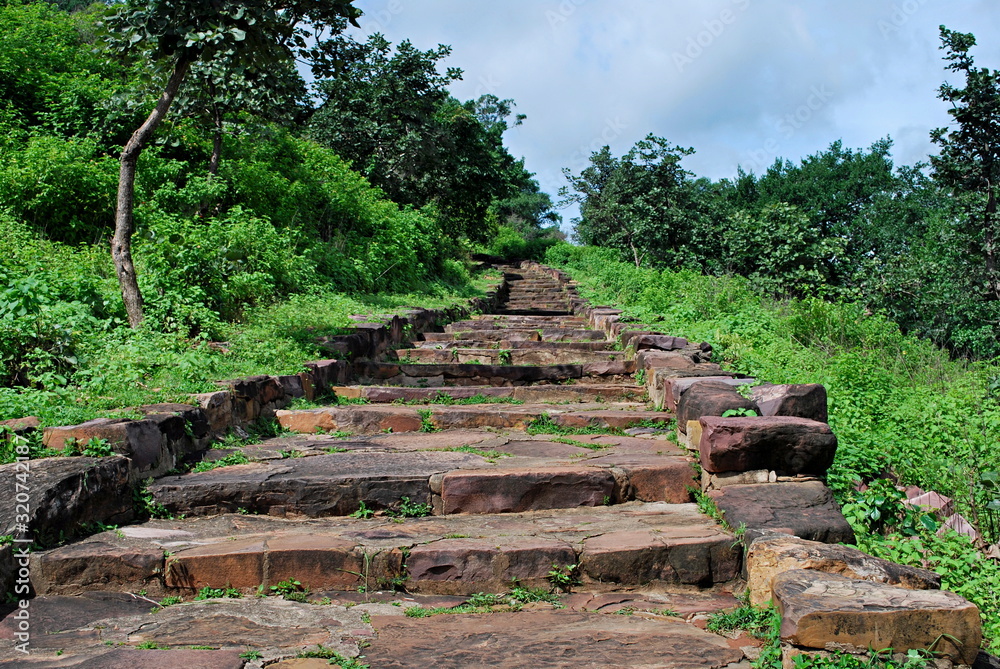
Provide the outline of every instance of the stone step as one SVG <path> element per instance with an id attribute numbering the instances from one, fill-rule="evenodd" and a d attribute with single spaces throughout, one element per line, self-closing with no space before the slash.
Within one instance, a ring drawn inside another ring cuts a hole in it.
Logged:
<path id="1" fill-rule="evenodd" d="M 124 592 L 88 592 L 81 596 L 42 596 L 31 600 L 31 652 L 28 657 L 13 648 L 20 625 L 13 612 L 0 622 L 0 667 L 106 669 L 125 667 L 132 669 L 242 669 L 263 664 L 276 669 L 317 669 L 333 667 L 326 659 L 297 659 L 302 653 L 327 648 L 346 658 L 357 658 L 357 666 L 467 669 L 473 667 L 559 666 L 572 656 L 573 667 L 607 667 L 610 651 L 617 666 L 653 666 L 680 669 L 706 669 L 724 666 L 742 655 L 728 639 L 706 633 L 683 619 L 715 612 L 738 604 L 730 594 L 676 592 L 611 594 L 575 592 L 557 598 L 559 604 L 531 603 L 517 611 L 508 605 L 494 606 L 494 613 L 441 615 L 430 617 L 406 616 L 406 609 L 450 608 L 467 600 L 462 597 L 371 591 L 355 593 L 314 591 L 305 595 L 306 602 L 290 601 L 278 596 L 189 600 L 153 610 L 155 601 Z M 579 645 L 579 638 L 601 638 L 602 643 Z M 260 658 L 248 665 L 246 651 L 254 651 Z M 608 639 L 628 639 L 607 648 Z"/>
<path id="2" fill-rule="evenodd" d="M 329 390 L 338 397 L 349 399 L 364 399 L 374 403 L 409 402 L 447 404 L 455 400 L 465 400 L 479 396 L 502 399 L 508 398 L 516 402 L 547 403 L 620 401 L 642 401 L 645 396 L 645 387 L 633 384 L 589 384 L 580 383 L 571 385 L 547 384 L 528 386 L 486 387 L 471 386 L 442 388 L 426 388 L 391 386 L 357 386 L 333 387 Z"/>
<path id="3" fill-rule="evenodd" d="M 679 619 L 653 614 L 615 615 L 555 610 L 467 615 L 445 615 L 422 619 L 395 616 L 390 618 L 374 617 L 371 622 L 378 630 L 378 638 L 365 652 L 366 661 L 374 667 L 393 669 L 433 667 L 443 669 L 467 669 L 471 667 L 496 667 L 500 669 L 520 669 L 524 667 L 565 667 L 603 669 L 610 667 L 655 667 L 659 669 L 717 669 L 750 665 L 737 665 L 744 657 L 743 651 L 730 645 L 727 640 Z"/>
<path id="4" fill-rule="evenodd" d="M 530 301 L 532 300 L 545 302 L 546 301 L 556 302 L 561 301 L 565 302 L 569 297 L 565 292 L 548 290 L 528 291 L 519 291 L 513 290 L 509 292 L 507 299 L 513 301 Z"/>
<path id="5" fill-rule="evenodd" d="M 78 543 L 31 555 L 32 585 L 38 595 L 73 594 L 96 590 L 145 591 L 150 598 L 175 593 L 193 594 L 202 588 L 234 588 L 248 594 L 294 579 L 313 591 L 350 591 L 403 587 L 409 592 L 453 595 L 505 591 L 515 582 L 524 587 L 548 587 L 550 571 L 564 568 L 584 588 L 597 591 L 631 587 L 709 586 L 729 582 L 739 576 L 742 555 L 734 536 L 699 512 L 696 504 L 632 503 L 611 508 L 604 506 L 497 515 L 461 515 L 421 518 L 335 518 L 292 520 L 250 515 L 226 515 L 178 520 L 155 520 L 98 534 Z"/>
<path id="6" fill-rule="evenodd" d="M 468 321 L 491 321 L 508 324 L 509 325 L 524 322 L 529 323 L 536 322 L 548 322 L 552 320 L 580 325 L 585 325 L 589 322 L 586 318 L 579 316 L 566 315 L 557 317 L 541 316 L 524 316 L 493 314 L 476 314 L 469 317 Z"/>
<path id="7" fill-rule="evenodd" d="M 964 665 L 973 665 L 976 661 L 982 640 L 981 614 L 975 605 L 956 594 L 938 590 L 911 590 L 865 580 L 857 580 L 831 573 L 821 573 L 814 570 L 793 570 L 777 574 L 772 581 L 774 600 L 782 618 L 781 640 L 802 647 L 822 650 L 834 645 L 855 647 L 861 650 L 891 648 L 896 652 L 933 648 L 936 655 L 943 654 Z"/>
<path id="8" fill-rule="evenodd" d="M 607 341 L 563 342 L 548 342 L 525 340 L 501 340 L 494 342 L 490 342 L 489 348 L 498 350 L 521 349 L 560 351 L 612 351 L 616 343 Z M 474 348 L 483 348 L 483 343 L 469 340 L 448 340 L 444 341 L 417 341 L 412 343 L 415 348 L 444 350 L 449 349 Z"/>
<path id="9" fill-rule="evenodd" d="M 543 365 L 504 365 L 448 363 L 435 364 L 359 361 L 354 364 L 354 374 L 360 385 L 389 385 L 429 387 L 470 386 L 514 386 L 563 382 L 582 379 L 601 379 L 609 381 L 620 381 L 636 372 L 634 361 L 597 362 L 581 364 Z"/>
<path id="10" fill-rule="evenodd" d="M 499 314 L 518 315 L 558 315 L 570 313 L 572 312 L 564 306 L 550 309 L 522 308 L 500 308 L 495 312 Z"/>
<path id="11" fill-rule="evenodd" d="M 606 334 L 600 331 L 583 329 L 553 328 L 507 328 L 494 330 L 484 329 L 438 333 L 423 333 L 424 341 L 438 341 L 457 340 L 484 341 L 525 340 L 558 342 L 607 341 Z"/>
<path id="12" fill-rule="evenodd" d="M 508 429 L 522 429 L 547 416 L 552 423 L 567 428 L 583 428 L 587 427 L 625 429 L 642 422 L 669 423 L 674 419 L 670 413 L 645 410 L 645 405 L 637 403 L 619 404 L 521 405 L 490 404 L 449 406 L 434 405 L 424 408 L 400 405 L 352 405 L 300 410 L 278 410 L 275 417 L 285 430 L 308 434 L 320 432 L 349 432 L 353 434 L 376 434 L 386 432 L 414 432 L 445 429 L 471 429 L 485 427 Z"/>
<path id="13" fill-rule="evenodd" d="M 531 298 L 520 300 L 510 300 L 504 303 L 498 312 L 502 314 L 511 314 L 520 311 L 527 312 L 528 315 L 541 315 L 545 313 L 550 313 L 554 315 L 566 314 L 570 311 L 566 300 L 536 300 Z"/>
<path id="14" fill-rule="evenodd" d="M 442 364 L 454 362 L 493 365 L 558 365 L 624 361 L 625 357 L 624 352 L 589 351 L 574 349 L 562 350 L 557 348 L 549 349 L 526 349 L 464 348 L 454 348 L 443 350 L 422 347 L 411 349 L 397 349 L 396 354 L 400 361 L 419 363 Z"/>
<path id="15" fill-rule="evenodd" d="M 566 443 L 535 439 L 523 434 L 500 437 L 485 431 L 458 430 L 444 435 L 389 435 L 364 439 L 337 439 L 319 436 L 274 439 L 242 450 L 262 461 L 161 478 L 147 487 L 155 500 L 172 514 L 190 516 L 243 511 L 259 514 L 316 517 L 351 515 L 364 505 L 373 510 L 393 510 L 404 497 L 435 515 L 503 513 L 617 504 L 629 501 L 684 503 L 691 501 L 690 489 L 697 483 L 692 461 L 666 440 L 613 435 L 587 435 Z"/>
<path id="16" fill-rule="evenodd" d="M 494 317 L 457 321 L 447 325 L 444 331 L 449 332 L 477 330 L 512 329 L 526 330 L 542 328 L 547 329 L 553 328 L 574 330 L 579 329 L 586 329 L 586 323 L 580 319 L 569 319 L 559 316 L 526 316 L 514 321 L 508 320 L 500 320 Z"/>

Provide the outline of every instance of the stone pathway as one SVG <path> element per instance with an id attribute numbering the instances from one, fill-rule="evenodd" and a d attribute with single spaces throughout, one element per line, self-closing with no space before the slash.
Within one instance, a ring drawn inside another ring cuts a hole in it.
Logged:
<path id="1" fill-rule="evenodd" d="M 168 414 L 206 431 L 218 421 L 210 408 L 239 401 L 261 413 L 271 406 L 286 435 L 237 449 L 205 451 L 204 462 L 242 456 L 248 463 L 172 475 L 153 457 L 145 468 L 159 474 L 144 494 L 174 519 L 123 524 L 31 556 L 31 656 L 17 653 L 19 620 L 13 612 L 0 623 L 0 667 L 314 667 L 334 665 L 384 667 L 647 667 L 711 669 L 746 667 L 756 641 L 705 632 L 707 614 L 737 604 L 732 591 L 742 588 L 743 549 L 733 532 L 699 511 L 691 493 L 702 486 L 750 540 L 797 535 L 803 543 L 773 559 L 761 559 L 753 596 L 766 602 L 772 582 L 795 623 L 794 641 L 813 648 L 826 629 L 812 622 L 825 614 L 809 584 L 836 586 L 842 599 L 857 590 L 876 603 L 887 601 L 910 618 L 883 612 L 897 629 L 929 610 L 946 622 L 922 627 L 920 640 L 937 630 L 972 640 L 974 614 L 963 600 L 937 597 L 935 580 L 918 569 L 904 579 L 931 594 L 894 597 L 899 580 L 855 587 L 824 581 L 845 560 L 865 579 L 871 564 L 843 552 L 825 561 L 821 542 L 851 541 L 850 530 L 821 480 L 836 443 L 825 424 L 812 419 L 821 403 L 814 388 L 771 387 L 757 402 L 736 392 L 740 382 L 710 362 L 710 348 L 619 322 L 613 309 L 589 309 L 556 272 L 530 264 L 505 268 L 507 296 L 494 313 L 464 317 L 365 359 L 311 364 L 311 377 L 263 377 L 232 383 L 238 394 L 200 399 L 205 415 Z M 122 495 L 132 457 L 78 462 L 100 473 L 99 487 L 86 492 L 87 472 L 39 464 L 56 486 L 72 484 L 89 507 L 60 509 L 52 523 L 128 518 Z M 286 410 L 273 403 L 282 390 L 311 395 L 316 385 L 338 400 L 320 408 Z M 504 594 L 476 612 L 413 615 L 458 606 L 477 593 Z M 728 407 L 770 407 L 771 421 L 716 418 Z M 73 426 L 48 431 L 47 440 L 82 434 Z M 154 422 L 165 435 L 171 417 L 149 410 Z M 671 441 L 677 417 L 688 449 Z M 139 426 L 96 426 L 138 435 Z"/>

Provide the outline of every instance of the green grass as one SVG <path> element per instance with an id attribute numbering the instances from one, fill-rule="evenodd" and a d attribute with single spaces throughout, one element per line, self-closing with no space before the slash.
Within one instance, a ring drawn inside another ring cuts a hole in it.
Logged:
<path id="1" fill-rule="evenodd" d="M 480 456 L 491 462 L 495 462 L 502 458 L 513 457 L 512 454 L 494 450 L 481 450 L 472 445 L 463 445 L 465 446 L 434 449 L 430 450 L 445 452 L 457 452 L 471 454 Z"/>
<path id="2" fill-rule="evenodd" d="M 532 421 L 526 428 L 526 432 L 531 435 L 536 435 L 540 434 L 549 435 L 577 435 L 590 434 L 623 436 L 625 432 L 618 428 L 593 426 L 579 427 L 570 427 L 559 425 L 554 422 L 549 414 L 545 413 Z"/>
<path id="3" fill-rule="evenodd" d="M 498 397 L 479 394 L 466 398 L 455 398 L 443 391 L 438 391 L 434 397 L 426 399 L 416 400 L 405 400 L 401 399 L 393 401 L 392 404 L 407 405 L 463 405 L 496 404 L 521 405 L 525 403 L 521 400 L 517 400 L 510 397 Z"/>
<path id="4" fill-rule="evenodd" d="M 901 485 L 915 485 L 952 497 L 959 512 L 975 524 L 989 545 L 1000 541 L 1000 395 L 1000 362 L 955 361 L 932 343 L 902 333 L 894 323 L 860 303 L 770 298 L 744 278 L 703 276 L 693 271 L 656 271 L 618 262 L 608 250 L 564 246 L 552 248 L 547 259 L 580 281 L 582 295 L 594 302 L 617 305 L 629 320 L 653 324 L 658 331 L 712 344 L 714 360 L 727 369 L 773 383 L 822 383 L 828 391 L 829 423 L 838 437 L 838 452 L 826 479 L 841 503 L 852 503 L 857 497 L 855 482 L 876 480 L 890 473 Z M 999 568 L 969 544 L 925 535 L 903 536 L 891 529 L 887 537 L 855 518 L 854 529 L 864 550 L 886 558 L 934 569 L 946 577 L 950 587 L 980 606 L 984 622 L 985 648 L 1000 651 Z M 704 512 L 714 513 L 701 499 Z"/>
<path id="5" fill-rule="evenodd" d="M 585 442 L 565 437 L 552 437 L 550 441 L 564 444 L 595 451 L 605 450 L 611 448 L 611 445 L 592 442 Z"/>
<path id="6" fill-rule="evenodd" d="M 507 593 L 501 594 L 479 593 L 470 596 L 466 602 L 454 607 L 408 607 L 404 612 L 407 617 L 416 618 L 422 618 L 440 615 L 452 615 L 486 613 L 520 611 L 525 604 L 533 602 L 544 602 L 549 603 L 558 608 L 563 608 L 558 595 L 545 589 L 515 586 Z"/>
<path id="7" fill-rule="evenodd" d="M 177 334 L 122 328 L 79 335 L 79 368 L 66 385 L 44 390 L 33 388 L 0 388 L 0 420 L 31 415 L 39 416 L 45 426 L 75 424 L 99 417 L 142 417 L 127 408 L 150 404 L 171 402 L 190 403 L 190 394 L 218 391 L 212 381 L 259 375 L 297 374 L 303 370 L 303 362 L 330 357 L 316 340 L 346 332 L 353 324 L 351 314 L 393 314 L 415 304 L 425 308 L 446 308 L 464 304 L 469 297 L 480 295 L 488 282 L 478 278 L 464 291 L 441 286 L 424 293 L 352 295 L 331 292 L 293 296 L 280 303 L 247 310 L 238 322 L 224 324 L 221 336 L 225 344 L 211 345 L 204 339 L 193 339 Z"/>

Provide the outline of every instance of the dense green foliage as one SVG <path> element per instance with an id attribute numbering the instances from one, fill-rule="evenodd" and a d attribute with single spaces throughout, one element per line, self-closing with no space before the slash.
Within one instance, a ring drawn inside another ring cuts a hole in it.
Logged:
<path id="1" fill-rule="evenodd" d="M 269 89 L 275 95 L 235 95 L 239 82 L 207 66 L 190 74 L 173 113 L 140 158 L 136 186 L 134 255 L 145 300 L 146 326 L 135 333 L 124 328 L 125 312 L 106 244 L 112 229 L 120 147 L 149 109 L 166 73 L 151 72 L 139 59 L 114 57 L 100 36 L 101 4 L 71 14 L 48 2 L 0 2 L 0 216 L 0 419 L 36 414 L 48 424 L 80 422 L 103 410 L 118 410 L 213 389 L 212 380 L 250 374 L 296 372 L 304 360 L 323 356 L 320 339 L 349 325 L 351 313 L 384 313 L 401 306 L 450 304 L 480 291 L 465 265 L 471 242 L 446 231 L 448 223 L 434 201 L 400 207 L 330 149 L 304 137 L 309 112 L 300 93 L 306 88 L 296 72 L 279 72 L 287 89 Z M 479 132 L 496 134 L 491 156 L 503 170 L 519 164 L 502 151 L 497 127 L 481 125 Z M 295 100 L 294 114 L 277 112 L 275 100 Z M 538 186 L 521 168 L 525 184 Z"/>
<path id="2" fill-rule="evenodd" d="M 730 369 L 773 383 L 824 383 L 829 393 L 830 423 L 840 440 L 837 457 L 828 479 L 868 551 L 888 554 L 892 545 L 908 552 L 904 561 L 938 569 L 984 612 L 984 620 L 1000 621 L 1000 601 L 996 597 L 1000 567 L 957 538 L 935 539 L 936 524 L 926 524 L 920 514 L 907 513 L 898 501 L 902 495 L 880 478 L 933 490 L 954 498 L 957 509 L 979 529 L 988 543 L 1000 542 L 1000 452 L 995 448 L 1000 439 L 1000 369 L 994 364 L 954 361 L 930 342 L 902 333 L 894 323 L 855 302 L 830 302 L 815 298 L 775 300 L 742 277 L 711 277 L 692 270 L 654 270 L 619 261 L 615 250 L 561 245 L 548 250 L 547 263 L 563 268 L 580 281 L 585 296 L 595 303 L 613 304 L 625 310 L 624 317 L 670 334 L 712 343 L 718 360 Z M 1000 624 L 986 625 L 991 643 L 1000 644 Z M 875 481 L 867 493 L 857 493 L 856 484 Z M 919 543 L 931 549 L 921 558 Z"/>

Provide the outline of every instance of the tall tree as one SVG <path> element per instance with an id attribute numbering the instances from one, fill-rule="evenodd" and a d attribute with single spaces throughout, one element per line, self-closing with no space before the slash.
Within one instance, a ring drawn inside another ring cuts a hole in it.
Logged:
<path id="1" fill-rule="evenodd" d="M 134 185 L 139 155 L 169 110 L 192 66 L 222 59 L 233 68 L 259 72 L 282 66 L 299 58 L 308 60 L 317 76 L 330 72 L 334 65 L 332 43 L 324 31 L 341 32 L 348 20 L 355 24 L 360 11 L 352 5 L 353 0 L 252 0 L 246 3 L 227 0 L 126 0 L 116 6 L 104 21 L 110 49 L 124 55 L 139 53 L 165 82 L 153 110 L 126 143 L 121 154 L 114 234 L 111 249 L 130 325 L 135 329 L 143 321 L 143 305 L 131 253 L 131 238 L 133 233 Z"/>
<path id="2" fill-rule="evenodd" d="M 649 135 L 619 159 L 612 155 L 608 146 L 590 155 L 591 164 L 578 175 L 563 170 L 571 185 L 561 189 L 562 203 L 579 203 L 581 212 L 576 228 L 576 236 L 583 243 L 617 248 L 639 267 L 647 259 L 655 265 L 676 266 L 690 264 L 695 258 L 691 251 L 707 213 L 706 184 L 692 179 L 693 174 L 680 166 L 681 159 L 694 153 L 693 149 L 674 146 L 663 138 Z"/>
<path id="3" fill-rule="evenodd" d="M 352 162 L 354 167 L 397 203 L 419 207 L 432 204 L 439 211 L 441 224 L 449 234 L 483 240 L 490 234 L 489 209 L 494 200 L 516 194 L 507 177 L 514 169 L 515 159 L 504 149 L 502 135 L 510 126 L 508 120 L 513 114 L 513 102 L 488 95 L 464 103 L 450 96 L 447 86 L 462 77 L 462 70 L 440 66 L 451 50 L 446 44 L 423 52 L 406 40 L 395 47 L 378 33 L 362 44 L 342 35 L 336 48 L 342 67 L 338 77 L 318 82 L 317 89 L 324 100 L 311 119 L 310 136 Z M 520 123 L 524 116 L 514 116 L 513 125 Z"/>
<path id="4" fill-rule="evenodd" d="M 942 147 L 940 155 L 930 157 L 935 177 L 948 187 L 978 195 L 975 209 L 970 211 L 970 220 L 981 245 L 986 275 L 986 297 L 992 301 L 1000 300 L 1000 275 L 997 256 L 997 187 L 1000 180 L 1000 71 L 975 67 L 970 51 L 976 44 L 975 35 L 948 30 L 943 24 L 940 28 L 941 49 L 946 51 L 945 60 L 949 62 L 946 69 L 964 75 L 966 85 L 959 87 L 944 82 L 939 89 L 938 97 L 952 105 L 949 113 L 955 121 L 955 127 L 934 129 L 931 134 L 931 140 Z"/>

